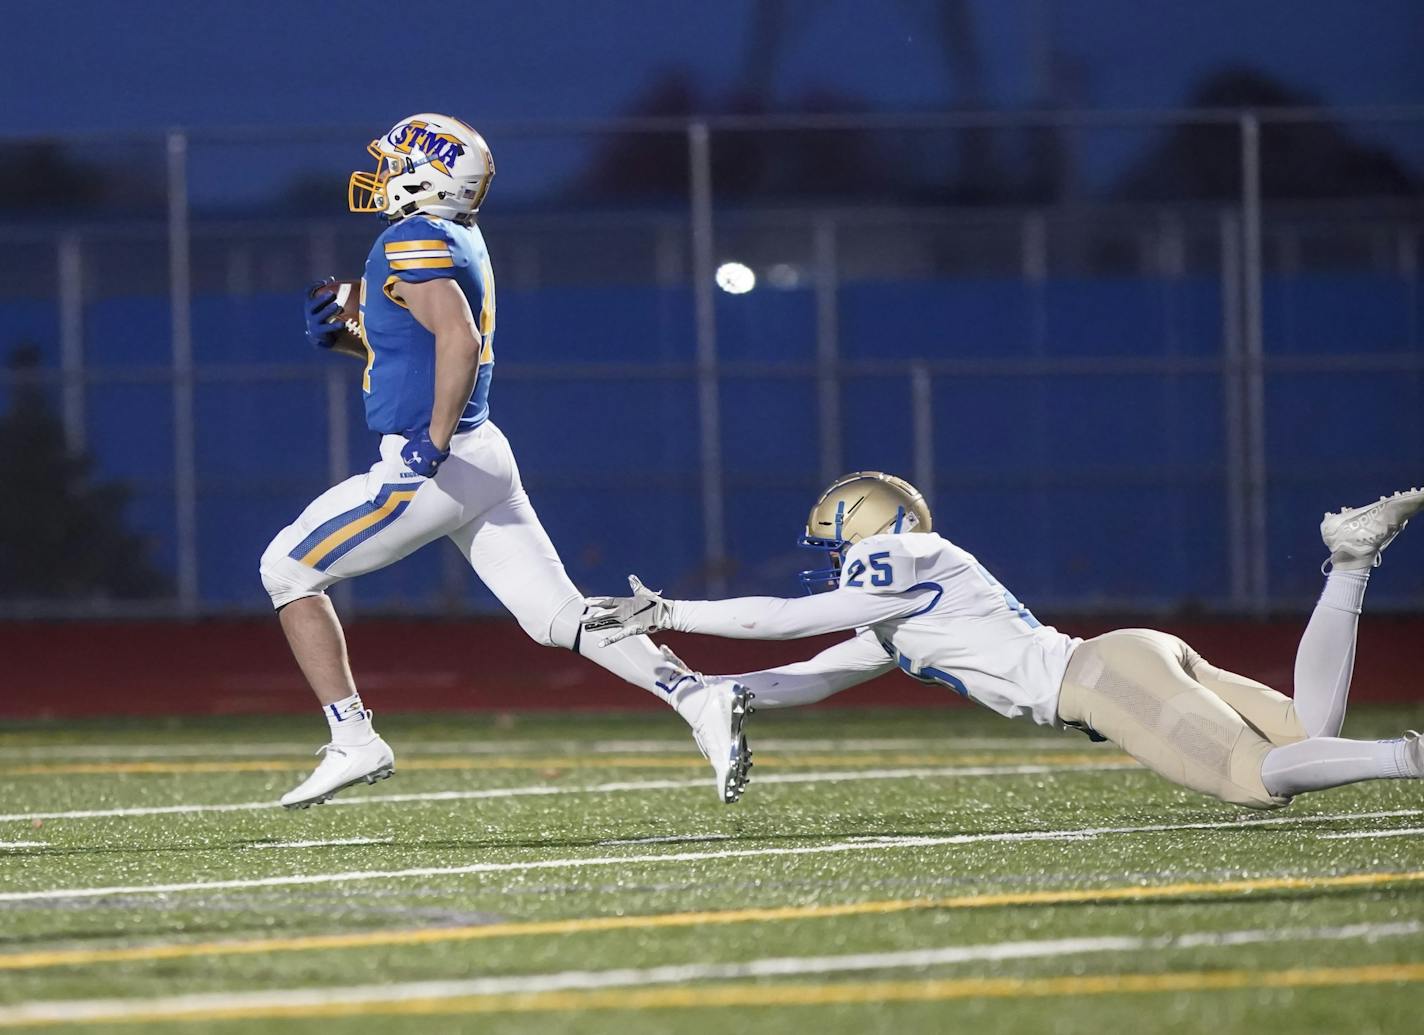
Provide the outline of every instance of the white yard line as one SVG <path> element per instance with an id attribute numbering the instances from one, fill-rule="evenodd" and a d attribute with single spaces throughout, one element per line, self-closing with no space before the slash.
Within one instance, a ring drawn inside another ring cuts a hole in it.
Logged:
<path id="1" fill-rule="evenodd" d="M 0 1009 L 0 1027 L 42 1023 L 118 1021 L 126 1018 L 175 1019 L 216 1010 L 260 1013 L 264 1010 L 321 1006 L 336 1003 L 388 1004 L 415 1001 L 682 984 L 693 981 L 765 978 L 923 968 L 969 963 L 1076 956 L 1098 953 L 1138 952 L 1269 943 L 1391 938 L 1419 934 L 1424 922 L 1398 922 L 1325 928 L 1237 930 L 1169 937 L 1112 936 L 1004 942 L 875 953 L 803 957 L 772 957 L 729 963 L 695 963 L 654 967 L 575 971 L 457 980 L 168 996 L 145 999 L 77 1000 L 23 1003 Z"/>
<path id="2" fill-rule="evenodd" d="M 913 847 L 939 847 L 986 843 L 1012 843 L 1093 839 L 1098 837 L 1193 830 L 1238 829 L 1263 826 L 1293 826 L 1314 823 L 1424 815 L 1424 809 L 1257 819 L 1229 822 L 1160 824 L 1138 826 L 929 836 L 888 837 L 867 841 L 846 840 L 810 846 L 756 848 L 658 854 L 577 857 L 392 870 L 368 870 L 163 884 L 51 889 L 0 893 L 0 902 L 76 900 L 122 895 L 171 894 L 190 892 L 349 883 L 491 873 L 692 862 L 765 857 L 789 857 Z"/>
<path id="3" fill-rule="evenodd" d="M 392 844 L 394 839 L 389 837 L 383 838 L 356 837 L 340 839 L 275 842 L 259 842 L 249 843 L 245 847 L 249 849 L 277 849 L 364 845 L 381 845 Z"/>
<path id="4" fill-rule="evenodd" d="M 1244 930 L 1228 932 L 1197 932 L 1174 937 L 1161 945 L 1165 948 L 1226 947 L 1282 941 L 1370 939 L 1407 936 L 1424 932 L 1424 921 L 1401 921 L 1388 923 L 1364 923 L 1324 928 Z"/>
<path id="5" fill-rule="evenodd" d="M 210 744 L 54 744 L 0 747 L 0 761 L 63 761 L 257 758 L 310 755 L 317 741 L 238 743 L 217 740 Z M 814 739 L 787 737 L 757 738 L 756 748 L 783 753 L 837 751 L 853 752 L 935 750 L 1014 750 L 1069 749 L 1086 746 L 1077 735 L 1064 734 L 1050 737 L 981 737 Z M 576 755 L 685 753 L 691 747 L 688 739 L 610 739 L 587 741 L 552 739 L 421 740 L 407 737 L 400 746 L 403 753 L 414 756 L 431 754 L 498 755 L 549 753 Z"/>
<path id="6" fill-rule="evenodd" d="M 48 847 L 48 842 L 32 841 L 0 841 L 0 850 L 9 849 L 22 849 L 42 847 Z"/>
<path id="7" fill-rule="evenodd" d="M 924 767 L 865 770 L 839 770 L 820 772 L 759 774 L 752 780 L 756 785 L 847 782 L 875 780 L 1012 775 L 1033 775 L 1060 772 L 1137 768 L 1134 762 L 1105 762 L 1101 764 L 1052 764 Z M 710 778 L 621 781 L 579 786 L 557 786 L 543 785 L 442 792 L 351 796 L 334 799 L 329 805 L 354 806 L 387 803 L 428 802 L 495 799 L 531 796 L 616 793 L 710 787 Z M 156 806 L 0 814 L 0 822 L 215 813 L 266 810 L 280 807 L 275 800 L 250 802 Z"/>
<path id="8" fill-rule="evenodd" d="M 1378 838 L 1401 836 L 1424 835 L 1424 827 L 1416 827 L 1414 828 L 1392 828 L 1363 831 L 1325 834 L 1320 835 L 1321 839 L 1355 839 Z"/>

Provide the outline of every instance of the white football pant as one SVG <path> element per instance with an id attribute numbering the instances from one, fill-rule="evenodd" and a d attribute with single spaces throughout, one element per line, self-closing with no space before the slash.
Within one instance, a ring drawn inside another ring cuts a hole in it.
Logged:
<path id="1" fill-rule="evenodd" d="M 293 523 L 278 533 L 261 557 L 260 574 L 276 608 L 323 592 L 334 583 L 386 567 L 440 536 L 448 536 L 467 558 L 474 571 L 537 643 L 573 648 L 626 680 L 664 697 L 680 676 L 646 637 L 630 638 L 607 648 L 598 647 L 595 636 L 582 637 L 583 596 L 573 584 L 525 492 L 509 442 L 492 422 L 452 437 L 450 455 L 430 480 L 411 475 L 400 458 L 404 437 L 390 434 L 381 438 L 381 459 L 364 475 L 352 476 L 318 496 Z"/>

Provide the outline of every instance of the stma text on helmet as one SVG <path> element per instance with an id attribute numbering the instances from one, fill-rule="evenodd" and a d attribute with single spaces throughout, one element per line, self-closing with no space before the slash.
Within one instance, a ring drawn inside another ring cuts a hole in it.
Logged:
<path id="1" fill-rule="evenodd" d="M 465 151 L 463 144 L 451 134 L 430 128 L 426 121 L 412 120 L 396 127 L 387 135 L 387 141 L 396 152 L 407 155 L 414 151 L 424 156 L 424 161 L 440 172 L 450 176 L 455 162 Z"/>

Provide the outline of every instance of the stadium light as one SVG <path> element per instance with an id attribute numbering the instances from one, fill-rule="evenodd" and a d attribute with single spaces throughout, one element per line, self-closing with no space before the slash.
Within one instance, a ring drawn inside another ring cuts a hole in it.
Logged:
<path id="1" fill-rule="evenodd" d="M 727 262 L 722 264 L 717 268 L 715 278 L 718 285 L 721 289 L 731 294 L 743 294 L 752 290 L 756 283 L 756 276 L 753 270 L 744 264 L 737 262 Z"/>

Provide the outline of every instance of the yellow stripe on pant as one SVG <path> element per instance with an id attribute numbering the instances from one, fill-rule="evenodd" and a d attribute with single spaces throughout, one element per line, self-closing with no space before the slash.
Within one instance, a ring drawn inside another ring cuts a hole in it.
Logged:
<path id="1" fill-rule="evenodd" d="M 299 558 L 300 562 L 311 567 L 318 567 L 326 556 L 354 537 L 389 518 L 400 508 L 414 498 L 418 487 L 391 492 L 382 504 L 374 510 L 356 518 L 332 532 Z"/>

